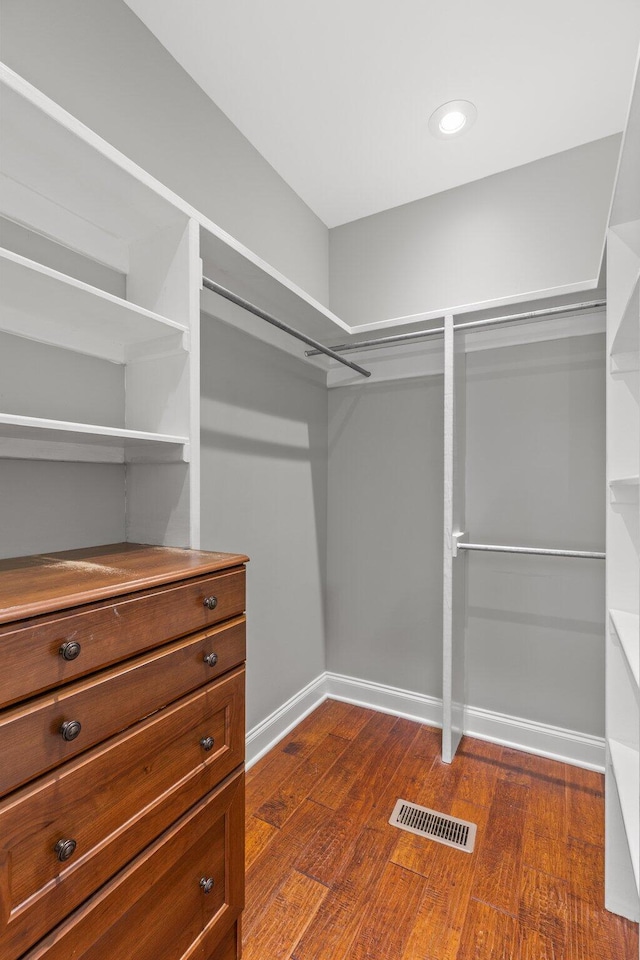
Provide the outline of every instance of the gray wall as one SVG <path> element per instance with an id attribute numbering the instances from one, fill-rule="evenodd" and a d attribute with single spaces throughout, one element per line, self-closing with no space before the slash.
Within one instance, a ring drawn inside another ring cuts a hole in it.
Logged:
<path id="1" fill-rule="evenodd" d="M 10 460 L 0 461 L 0 558 L 124 541 L 125 537 L 125 467 L 121 465 Z M 0 332 L 0 409 L 4 412 L 66 420 L 91 422 L 124 427 L 124 367 L 109 362 L 81 355 Z M 31 232 L 0 218 L 0 243 L 9 249 L 121 296 L 125 293 L 123 277 Z"/>
<path id="2" fill-rule="evenodd" d="M 442 483 L 442 378 L 418 380 L 331 390 L 329 403 L 328 670 L 441 697 Z M 604 337 L 599 335 L 473 352 L 467 355 L 466 527 L 475 541 L 603 549 L 604 537 Z M 604 565 L 599 562 L 484 556 L 468 556 L 468 703 L 473 706 L 603 736 L 603 651 Z"/>
<path id="3" fill-rule="evenodd" d="M 331 671 L 440 697 L 442 665 L 442 578 L 443 388 L 441 376 L 424 379 L 332 389 L 329 394 L 329 488 L 327 664 Z"/>
<path id="4" fill-rule="evenodd" d="M 0 59 L 211 219 L 322 302 L 328 302 L 328 229 L 229 121 L 121 0 L 1 0 Z"/>
<path id="5" fill-rule="evenodd" d="M 424 312 L 436 313 L 486 301 L 511 299 L 570 284 L 579 284 L 581 289 L 598 277 L 620 140 L 616 135 L 426 198 L 330 230 L 331 309 L 349 323 L 363 324 Z"/>
<path id="6" fill-rule="evenodd" d="M 467 527 L 474 541 L 603 550 L 605 515 L 605 355 L 604 334 L 468 354 L 467 361 L 467 442 L 466 475 Z M 471 705 L 602 736 L 604 732 L 604 562 L 532 557 L 474 555 L 468 557 L 468 700 Z"/>
<path id="7" fill-rule="evenodd" d="M 219 321 L 205 319 L 202 325 L 201 417 L 202 463 L 202 548 L 247 553 L 251 558 L 248 568 L 248 626 L 247 725 L 252 728 L 325 670 L 324 623 L 327 505 L 327 391 L 320 373 L 306 364 Z"/>
<path id="8" fill-rule="evenodd" d="M 0 557 L 8 557 L 123 541 L 125 537 L 125 469 L 123 465 L 57 463 L 0 459 Z M 0 408 L 3 412 L 55 419 L 103 423 L 114 426 L 124 426 L 124 396 L 123 367 L 106 361 L 72 354 L 64 350 L 0 333 Z M 84 399 L 79 407 L 78 396 Z"/>

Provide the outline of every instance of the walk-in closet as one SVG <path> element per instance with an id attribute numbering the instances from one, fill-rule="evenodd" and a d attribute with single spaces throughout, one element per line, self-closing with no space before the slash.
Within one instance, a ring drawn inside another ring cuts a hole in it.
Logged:
<path id="1" fill-rule="evenodd" d="M 586 7 L 577 0 L 525 9 L 495 0 L 482 4 L 330 2 L 326 5 L 137 0 L 0 0 L 0 654 L 0 957 L 11 960 L 334 960 L 630 960 L 639 956 L 640 886 L 640 385 L 640 8 L 626 0 Z"/>

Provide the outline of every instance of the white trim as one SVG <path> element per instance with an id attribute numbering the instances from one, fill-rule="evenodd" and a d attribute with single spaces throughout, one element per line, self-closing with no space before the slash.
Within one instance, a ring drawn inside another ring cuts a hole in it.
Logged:
<path id="1" fill-rule="evenodd" d="M 491 298 L 486 300 L 461 304 L 456 304 L 407 315 L 393 317 L 377 321 L 350 325 L 349 330 L 350 334 L 358 334 L 372 332 L 390 327 L 421 322 L 436 319 L 443 319 L 445 315 L 450 314 L 456 316 L 481 310 L 495 309 L 504 306 L 554 297 L 565 296 L 597 288 L 599 276 L 553 287 L 521 292 L 502 297 Z"/>
<path id="2" fill-rule="evenodd" d="M 327 696 L 333 699 L 357 705 L 440 728 L 442 724 L 442 703 L 441 699 L 422 694 L 369 681 L 328 672 L 325 674 L 327 686 Z"/>
<path id="3" fill-rule="evenodd" d="M 605 332 L 606 318 L 604 308 L 597 308 L 592 311 L 560 318 L 552 316 L 546 319 L 520 322 L 511 326 L 498 327 L 477 332 L 472 330 L 464 334 L 464 345 L 466 353 L 595 334 Z M 444 362 L 443 338 L 434 340 L 414 341 L 350 352 L 346 355 L 370 370 L 372 375 L 367 383 L 399 380 L 443 374 Z M 331 360 L 331 365 L 327 371 L 327 388 L 364 384 L 363 377 Z"/>
<path id="4" fill-rule="evenodd" d="M 475 707 L 465 707 L 465 733 L 470 736 L 591 770 L 604 773 L 605 765 L 605 742 L 603 737 L 597 737 L 580 732 L 498 713 Z"/>
<path id="5" fill-rule="evenodd" d="M 247 770 L 290 732 L 300 722 L 327 698 L 338 700 L 440 728 L 442 724 L 442 700 L 438 698 L 373 682 L 325 671 L 248 732 L 246 740 Z M 473 707 L 465 707 L 464 733 L 469 736 L 599 772 L 604 772 L 605 758 L 604 738 Z"/>
<path id="6" fill-rule="evenodd" d="M 322 673 L 248 732 L 246 738 L 246 769 L 248 769 L 290 732 L 300 722 L 327 698 L 326 685 L 326 674 Z"/>

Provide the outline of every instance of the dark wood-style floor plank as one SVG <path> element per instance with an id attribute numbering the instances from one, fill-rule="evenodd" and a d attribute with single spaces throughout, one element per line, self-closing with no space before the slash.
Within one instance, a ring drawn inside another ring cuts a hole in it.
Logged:
<path id="1" fill-rule="evenodd" d="M 323 902 L 314 919 L 292 955 L 292 960 L 345 960 L 350 957 L 351 946 L 370 906 L 370 892 L 389 857 L 395 838 L 387 833 L 365 828 L 358 836 L 351 855 L 337 878 L 331 886 L 331 893 Z"/>
<path id="2" fill-rule="evenodd" d="M 528 794 L 528 788 L 523 784 L 505 780 L 497 783 L 488 824 L 483 843 L 479 845 L 472 895 L 476 900 L 517 917 L 519 903 L 520 874 L 522 867 L 522 853 Z"/>
<path id="3" fill-rule="evenodd" d="M 476 863 L 473 855 L 443 845 L 430 843 L 419 837 L 408 833 L 402 833 L 392 857 L 394 861 L 404 863 L 408 868 L 422 871 L 426 878 L 425 893 L 401 960 L 421 960 L 426 956 L 440 960 L 456 960 L 466 917 Z M 477 842 L 480 843 L 488 821 L 489 811 L 487 807 L 476 806 L 464 800 L 455 800 L 449 812 L 454 816 L 478 824 Z M 405 838 L 412 838 L 409 844 Z"/>
<path id="4" fill-rule="evenodd" d="M 314 801 L 335 810 L 341 806 L 354 784 L 363 774 L 363 766 L 374 762 L 373 757 L 384 753 L 384 743 L 396 724 L 396 718 L 382 714 L 375 714 L 352 742 L 353 748 L 344 754 L 327 775 L 315 785 L 309 797 Z"/>
<path id="5" fill-rule="evenodd" d="M 440 732 L 426 726 L 341 703 L 326 701 L 255 766 L 248 775 L 247 842 L 247 903 L 244 922 L 245 960 L 638 960 L 638 926 L 603 910 L 603 778 L 597 773 L 465 737 L 451 766 L 440 761 Z M 394 828 L 387 821 L 398 797 L 477 823 L 476 850 L 471 855 Z"/>
<path id="6" fill-rule="evenodd" d="M 515 918 L 488 905 L 471 899 L 468 908 L 461 941 L 457 957 L 466 960 L 513 960 L 517 955 L 518 936 L 517 923 Z M 438 960 L 437 956 L 426 953 L 427 960 Z"/>
<path id="7" fill-rule="evenodd" d="M 328 892 L 326 887 L 294 871 L 287 879 L 275 897 L 261 925 L 259 937 L 249 938 L 243 950 L 243 960 L 288 960 L 304 932 L 312 921 L 320 905 Z"/>
<path id="8" fill-rule="evenodd" d="M 311 840 L 321 825 L 325 812 L 324 808 L 306 799 L 285 825 L 267 845 L 262 853 L 246 872 L 246 903 L 250 905 L 243 915 L 243 931 L 245 936 L 249 937 L 256 926 L 261 922 L 279 889 L 294 870 L 294 864 L 299 853 Z"/>
<path id="9" fill-rule="evenodd" d="M 423 878 L 392 863 L 386 863 L 379 882 L 371 892 L 370 907 L 367 911 L 349 950 L 349 960 L 368 960 L 371 956 L 388 957 L 401 957 L 415 920 L 419 905 L 422 899 L 426 882 Z"/>
<path id="10" fill-rule="evenodd" d="M 298 807 L 309 795 L 315 785 L 348 747 L 349 741 L 328 733 L 303 761 L 297 765 L 255 812 L 255 816 L 279 828 L 283 826 Z"/>

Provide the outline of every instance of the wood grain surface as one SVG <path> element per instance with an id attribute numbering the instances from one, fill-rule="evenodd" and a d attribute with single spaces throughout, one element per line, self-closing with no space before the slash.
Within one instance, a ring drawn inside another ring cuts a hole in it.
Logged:
<path id="1" fill-rule="evenodd" d="M 451 766 L 440 762 L 440 730 L 328 699 L 251 769 L 247 776 L 247 905 L 243 919 L 245 960 L 513 960 L 638 960 L 638 926 L 605 910 L 603 904 L 603 777 L 596 773 L 465 737 Z M 477 823 L 476 849 L 471 855 L 391 827 L 387 822 L 398 796 Z"/>
<path id="2" fill-rule="evenodd" d="M 0 623 L 23 619 L 152 587 L 244 564 L 249 558 L 240 555 L 127 543 L 118 543 L 104 546 L 0 560 Z"/>

